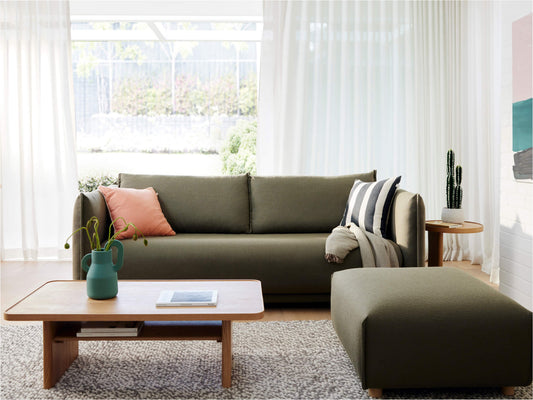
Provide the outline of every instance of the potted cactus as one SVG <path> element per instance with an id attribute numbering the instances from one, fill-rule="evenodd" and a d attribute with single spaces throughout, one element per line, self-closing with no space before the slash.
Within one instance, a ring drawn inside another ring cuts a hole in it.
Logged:
<path id="1" fill-rule="evenodd" d="M 457 223 L 462 224 L 464 221 L 464 213 L 461 207 L 463 192 L 461 185 L 462 181 L 462 167 L 459 165 L 455 166 L 455 155 L 454 151 L 450 149 L 447 153 L 447 170 L 446 195 L 447 207 L 443 208 L 441 218 L 443 222 Z"/>

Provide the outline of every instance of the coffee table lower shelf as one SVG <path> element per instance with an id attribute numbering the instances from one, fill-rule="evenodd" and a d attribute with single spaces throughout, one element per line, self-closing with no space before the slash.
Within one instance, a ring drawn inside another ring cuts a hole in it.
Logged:
<path id="1" fill-rule="evenodd" d="M 53 387 L 78 356 L 78 341 L 97 341 L 108 340 L 112 341 L 161 340 L 215 340 L 222 343 L 222 386 L 227 388 L 231 386 L 232 353 L 231 344 L 231 321 L 212 321 L 178 322 L 170 321 L 158 322 L 150 321 L 145 323 L 138 336 L 128 337 L 101 336 L 95 337 L 77 337 L 76 334 L 81 326 L 81 322 L 73 322 L 43 321 L 43 388 L 48 389 Z"/>

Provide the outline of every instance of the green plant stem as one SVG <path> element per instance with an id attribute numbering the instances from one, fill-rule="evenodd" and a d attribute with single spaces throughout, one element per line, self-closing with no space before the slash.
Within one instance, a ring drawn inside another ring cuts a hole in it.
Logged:
<path id="1" fill-rule="evenodd" d="M 122 217 L 118 217 L 112 221 L 109 228 L 108 235 L 108 240 L 105 247 L 105 250 L 109 250 L 111 246 L 111 244 L 119 234 L 128 230 L 130 226 L 134 228 L 135 232 L 134 239 L 135 241 L 137 238 L 138 232 L 143 238 L 144 244 L 147 245 L 147 243 L 146 239 L 144 235 L 133 223 L 129 223 Z M 119 219 L 123 221 L 126 225 L 121 229 L 115 232 L 115 234 L 111 236 L 111 230 L 113 226 L 114 228 L 114 223 Z"/>
<path id="2" fill-rule="evenodd" d="M 68 236 L 64 244 L 65 250 L 69 248 L 68 240 L 75 234 L 81 231 L 86 231 L 90 245 L 92 251 L 109 251 L 112 243 L 120 233 L 127 231 L 129 227 L 133 227 L 135 231 L 133 236 L 133 240 L 137 240 L 139 235 L 142 236 L 144 245 L 147 246 L 148 242 L 142 232 L 132 223 L 127 223 L 123 217 L 119 217 L 112 221 L 109 227 L 108 234 L 108 239 L 103 249 L 102 250 L 100 239 L 98 233 L 99 222 L 97 217 L 93 216 L 88 221 L 86 225 L 77 229 Z M 114 227 L 114 223 L 119 219 L 123 221 L 126 225 L 121 229 L 117 231 L 112 236 L 111 231 Z M 90 229 L 94 229 L 92 235 Z"/>
<path id="3" fill-rule="evenodd" d="M 94 241 L 93 245 L 94 245 L 93 249 L 100 250 L 101 248 L 101 244 L 100 239 L 98 234 L 99 220 L 94 216 L 89 219 L 88 224 L 89 225 L 92 221 L 94 234 L 93 233 Z"/>
<path id="4" fill-rule="evenodd" d="M 67 250 L 70 246 L 68 244 L 68 240 L 75 234 L 83 230 L 85 230 L 86 233 L 88 237 L 91 247 L 92 250 L 93 248 L 92 239 L 90 233 L 87 228 L 88 227 L 81 227 L 77 229 L 69 236 L 68 236 L 65 242 L 65 247 Z"/>

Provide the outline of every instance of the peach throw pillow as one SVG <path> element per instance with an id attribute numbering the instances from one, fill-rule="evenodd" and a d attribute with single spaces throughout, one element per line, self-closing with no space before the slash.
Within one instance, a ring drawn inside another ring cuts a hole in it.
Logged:
<path id="1" fill-rule="evenodd" d="M 164 216 L 155 190 L 151 187 L 145 189 L 115 188 L 99 186 L 98 190 L 103 194 L 112 220 L 114 220 L 118 217 L 123 217 L 128 223 L 132 223 L 146 236 L 170 236 L 175 235 L 175 233 Z M 132 238 L 136 230 L 131 226 L 115 238 L 120 239 Z M 126 225 L 121 218 L 114 223 L 115 231 L 118 231 Z"/>

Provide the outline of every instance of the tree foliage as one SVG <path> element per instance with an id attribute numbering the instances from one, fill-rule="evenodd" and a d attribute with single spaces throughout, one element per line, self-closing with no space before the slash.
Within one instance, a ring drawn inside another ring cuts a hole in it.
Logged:
<path id="1" fill-rule="evenodd" d="M 90 176 L 83 178 L 78 181 L 78 188 L 80 193 L 87 192 L 91 192 L 97 189 L 100 185 L 104 186 L 117 185 L 118 183 L 118 177 L 109 175 L 97 175 L 95 176 Z"/>
<path id="2" fill-rule="evenodd" d="M 256 150 L 257 120 L 240 120 L 229 132 L 226 141 L 221 150 L 222 168 L 222 172 L 227 175 L 237 175 L 247 173 L 254 175 L 257 173 L 256 164 Z"/>

